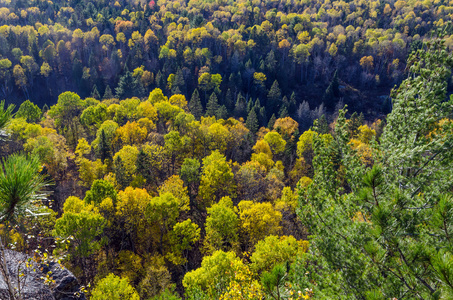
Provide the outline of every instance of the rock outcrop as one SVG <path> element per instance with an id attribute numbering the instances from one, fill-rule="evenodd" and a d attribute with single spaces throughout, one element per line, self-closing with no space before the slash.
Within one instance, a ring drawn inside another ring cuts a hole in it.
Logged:
<path id="1" fill-rule="evenodd" d="M 5 253 L 9 276 L 11 284 L 17 294 L 21 294 L 19 299 L 49 300 L 86 300 L 85 296 L 80 290 L 80 286 L 77 279 L 69 270 L 62 268 L 59 264 L 54 262 L 44 265 L 40 265 L 28 261 L 30 257 L 22 253 L 9 250 L 5 250 Z M 0 271 L 0 299 L 10 300 L 10 296 L 7 283 L 2 273 Z M 44 279 L 48 273 L 53 283 L 46 284 Z"/>

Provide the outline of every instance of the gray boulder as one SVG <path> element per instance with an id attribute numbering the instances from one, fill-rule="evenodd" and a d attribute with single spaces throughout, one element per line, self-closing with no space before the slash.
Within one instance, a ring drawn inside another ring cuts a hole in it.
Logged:
<path id="1" fill-rule="evenodd" d="M 31 299 L 42 300 L 86 300 L 85 296 L 80 290 L 81 288 L 75 276 L 68 270 L 61 267 L 58 263 L 52 262 L 48 264 L 43 264 L 39 265 L 31 261 L 29 256 L 22 253 L 9 250 L 5 250 L 5 254 L 11 286 L 15 289 L 15 293 L 19 296 L 18 299 L 25 300 Z M 0 299 L 8 300 L 11 299 L 8 290 L 8 286 L 4 277 L 3 272 L 0 272 Z M 53 282 L 46 284 L 44 279 L 48 273 Z"/>

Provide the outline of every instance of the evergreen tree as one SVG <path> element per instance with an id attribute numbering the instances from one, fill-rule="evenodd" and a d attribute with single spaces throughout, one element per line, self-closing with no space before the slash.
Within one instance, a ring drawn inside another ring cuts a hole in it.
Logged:
<path id="1" fill-rule="evenodd" d="M 126 168 L 125 170 L 124 164 L 120 156 L 117 156 L 115 160 L 114 161 L 114 167 L 115 177 L 117 182 L 120 186 L 123 189 L 127 187 L 130 183 L 132 179 L 127 173 Z"/>
<path id="2" fill-rule="evenodd" d="M 227 109 L 225 105 L 222 105 L 217 109 L 216 114 L 215 113 L 217 119 L 227 119 L 228 117 L 228 113 Z"/>
<path id="3" fill-rule="evenodd" d="M 101 99 L 100 94 L 98 90 L 96 84 L 95 86 L 94 84 L 93 89 L 90 96 L 95 99 L 99 100 Z"/>
<path id="4" fill-rule="evenodd" d="M 263 59 L 261 59 L 259 65 L 259 70 L 261 71 L 265 71 L 265 63 Z"/>
<path id="5" fill-rule="evenodd" d="M 0 141 L 3 141 L 3 138 L 8 136 L 5 130 L 7 126 L 10 122 L 12 118 L 14 115 L 13 113 L 15 106 L 14 104 L 9 104 L 5 109 L 5 100 L 1 100 L 3 101 L 0 101 Z"/>
<path id="6" fill-rule="evenodd" d="M 259 110 L 259 115 L 258 117 L 260 125 L 261 126 L 265 127 L 267 124 L 267 118 L 266 109 L 263 105 Z"/>
<path id="7" fill-rule="evenodd" d="M 296 110 L 297 104 L 295 92 L 292 92 L 291 96 L 290 97 L 288 109 L 290 112 L 294 112 Z"/>
<path id="8" fill-rule="evenodd" d="M 110 99 L 114 98 L 114 96 L 111 89 L 109 85 L 107 85 L 105 89 L 104 96 L 103 94 L 103 99 Z"/>
<path id="9" fill-rule="evenodd" d="M 229 112 L 230 112 L 234 109 L 234 105 L 233 96 L 230 88 L 229 87 L 226 93 L 225 98 L 225 99 L 224 103 L 228 111 Z"/>
<path id="10" fill-rule="evenodd" d="M 325 134 L 329 133 L 329 125 L 326 118 L 325 114 L 324 114 L 319 118 L 318 123 L 318 133 L 321 134 Z"/>
<path id="11" fill-rule="evenodd" d="M 234 114 L 236 118 L 244 118 L 246 115 L 246 106 L 245 99 L 240 92 L 237 97 L 236 103 L 235 105 Z"/>
<path id="12" fill-rule="evenodd" d="M 171 89 L 172 94 L 185 94 L 186 86 L 182 70 L 179 68 L 175 75 L 173 84 L 172 85 L 172 91 Z"/>
<path id="13" fill-rule="evenodd" d="M 349 295 L 355 299 L 451 299 L 453 294 L 453 278 L 451 230 L 453 219 L 452 182 L 453 158 L 451 150 L 453 143 L 453 127 L 450 123 L 439 126 L 439 121 L 448 119 L 452 112 L 453 98 L 447 98 L 447 85 L 453 65 L 453 56 L 445 49 L 444 42 L 434 38 L 421 50 L 410 55 L 407 67 L 410 73 L 397 90 L 392 91 L 393 110 L 387 117 L 387 124 L 379 142 L 373 145 L 373 162 L 364 163 L 364 155 L 353 150 L 349 144 L 350 124 L 352 120 L 346 121 L 345 111 L 341 110 L 337 120 L 333 139 L 327 140 L 322 136 L 314 135 L 312 144 L 315 156 L 313 160 L 314 174 L 312 183 L 300 196 L 300 219 L 313 235 L 310 241 L 313 253 L 303 259 L 306 267 L 314 263 L 323 268 L 299 270 L 305 272 L 299 279 L 307 283 L 306 288 L 314 288 L 314 294 L 321 294 L 330 299 L 337 299 Z M 341 287 L 336 291 L 331 286 Z M 356 113 L 355 119 L 361 119 Z"/>
<path id="14" fill-rule="evenodd" d="M 273 50 L 271 50 L 267 55 L 265 61 L 265 65 L 268 73 L 275 74 L 277 66 L 277 61 Z"/>
<path id="15" fill-rule="evenodd" d="M 134 79 L 133 86 L 133 96 L 135 96 L 141 98 L 145 96 L 145 88 L 144 88 L 142 83 L 140 79 L 138 77 Z"/>
<path id="16" fill-rule="evenodd" d="M 102 162 L 104 163 L 105 159 L 110 159 L 110 161 L 112 157 L 111 153 L 110 146 L 107 142 L 104 129 L 102 129 L 101 132 L 98 149 L 98 152 L 100 156 Z"/>
<path id="17" fill-rule="evenodd" d="M 218 98 L 217 97 L 215 93 L 216 92 L 213 92 L 210 97 L 207 104 L 206 109 L 206 116 L 215 116 L 216 113 L 219 108 Z"/>
<path id="18" fill-rule="evenodd" d="M 283 105 L 279 111 L 279 118 L 284 118 L 289 116 L 288 111 L 286 105 Z"/>
<path id="19" fill-rule="evenodd" d="M 152 175 L 151 167 L 151 163 L 149 155 L 144 152 L 142 148 L 139 153 L 137 157 L 136 165 L 137 169 L 137 173 L 141 175 L 145 179 L 147 183 L 151 183 L 154 179 Z"/>
<path id="20" fill-rule="evenodd" d="M 248 113 L 253 109 L 255 109 L 254 102 L 250 99 L 248 99 L 247 104 L 247 113 Z"/>
<path id="21" fill-rule="evenodd" d="M 192 95 L 191 99 L 188 104 L 188 107 L 190 111 L 197 120 L 199 120 L 203 114 L 203 109 L 199 95 L 199 93 L 197 89 L 195 89 Z"/>
<path id="22" fill-rule="evenodd" d="M 165 88 L 165 79 L 164 79 L 162 74 L 160 70 L 159 70 L 155 77 L 155 81 L 156 87 L 163 89 Z"/>
<path id="23" fill-rule="evenodd" d="M 354 112 L 351 116 L 351 117 L 348 123 L 349 134 L 351 138 L 353 138 L 357 135 L 358 129 L 362 124 L 362 121 L 360 117 L 357 113 L 358 112 Z"/>
<path id="24" fill-rule="evenodd" d="M 249 113 L 246 122 L 246 126 L 250 131 L 250 132 L 254 134 L 258 131 L 259 127 L 258 119 L 256 113 L 254 109 L 251 109 Z"/>
<path id="25" fill-rule="evenodd" d="M 276 119 L 276 118 L 275 114 L 272 114 L 271 118 L 269 120 L 267 127 L 268 129 L 272 130 L 274 126 Z"/>
<path id="26" fill-rule="evenodd" d="M 123 76 L 121 76 L 117 87 L 115 90 L 117 98 L 122 99 L 130 98 L 134 96 L 134 88 L 135 84 L 134 79 L 131 72 L 127 70 Z"/>
<path id="27" fill-rule="evenodd" d="M 271 87 L 267 96 L 267 101 L 268 99 L 267 106 L 269 110 L 270 111 L 278 111 L 281 105 L 282 100 L 281 97 L 281 92 L 277 80 L 275 80 Z"/>
<path id="28" fill-rule="evenodd" d="M 46 104 L 44 104 L 42 110 L 43 115 L 45 112 L 46 114 L 49 109 L 48 105 Z"/>
<path id="29" fill-rule="evenodd" d="M 285 106 L 287 107 L 285 108 L 288 108 L 290 104 L 288 99 L 287 96 L 283 96 L 282 101 L 282 107 Z"/>

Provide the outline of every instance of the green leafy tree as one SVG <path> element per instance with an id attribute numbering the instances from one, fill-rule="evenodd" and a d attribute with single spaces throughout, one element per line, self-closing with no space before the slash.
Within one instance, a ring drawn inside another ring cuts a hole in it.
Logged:
<path id="1" fill-rule="evenodd" d="M 101 216 L 93 205 L 88 205 L 82 200 L 76 197 L 70 196 L 65 202 L 63 210 L 63 215 L 55 222 L 55 234 L 57 237 L 66 239 L 71 237 L 71 246 L 70 253 L 77 259 L 81 259 L 83 266 L 83 270 L 86 270 L 86 258 L 96 251 L 100 249 L 104 242 L 100 237 L 103 232 L 105 224 L 105 220 L 103 216 Z"/>
<path id="2" fill-rule="evenodd" d="M 179 216 L 179 204 L 176 198 L 172 194 L 167 192 L 157 197 L 153 197 L 146 208 L 146 215 L 148 219 L 158 225 L 159 231 L 160 231 L 158 241 L 159 239 L 159 248 L 162 255 L 164 252 L 164 243 L 168 240 L 168 235 L 171 229 L 175 225 L 176 221 Z"/>
<path id="3" fill-rule="evenodd" d="M 282 214 L 274 209 L 271 203 L 255 203 L 252 201 L 244 200 L 238 203 L 237 209 L 241 223 L 240 225 L 244 233 L 246 240 L 251 241 L 247 244 L 251 246 L 267 236 L 270 235 L 279 233 L 281 229 L 280 223 L 282 218 Z"/>
<path id="4" fill-rule="evenodd" d="M 219 151 L 215 150 L 208 156 L 203 159 L 203 162 L 201 180 L 199 190 L 199 195 L 205 207 L 209 207 L 214 202 L 224 196 L 233 196 L 236 188 L 234 181 L 234 176 L 230 166 L 226 160 L 226 159 Z"/>
<path id="5" fill-rule="evenodd" d="M 240 269 L 244 267 L 242 261 L 236 256 L 234 252 L 225 252 L 220 250 L 215 252 L 210 256 L 206 256 L 204 257 L 200 268 L 189 272 L 185 275 L 182 283 L 186 291 L 186 297 L 190 298 L 196 295 L 203 297 L 203 299 L 216 299 L 227 290 L 229 283 L 233 280 L 236 269 Z"/>
<path id="6" fill-rule="evenodd" d="M 271 271 L 274 266 L 281 263 L 291 263 L 295 261 L 297 257 L 301 255 L 308 250 L 308 241 L 298 241 L 292 236 L 283 236 L 279 237 L 274 235 L 269 235 L 255 245 L 255 250 L 250 258 L 251 262 L 250 268 L 259 274 L 265 271 Z"/>
<path id="7" fill-rule="evenodd" d="M 42 116 L 42 112 L 40 108 L 29 100 L 25 100 L 20 106 L 15 116 L 18 118 L 25 118 L 27 122 L 38 122 Z"/>
<path id="8" fill-rule="evenodd" d="M 233 208 L 233 203 L 230 197 L 226 196 L 219 200 L 220 201 L 207 209 L 208 214 L 205 225 L 206 229 L 206 235 L 204 245 L 206 252 L 212 253 L 216 250 L 220 250 L 227 251 L 236 249 L 238 245 L 238 233 L 239 219 Z"/>
<path id="9" fill-rule="evenodd" d="M 96 300 L 103 300 L 107 299 L 114 300 L 122 300 L 126 299 L 135 300 L 140 300 L 139 296 L 135 289 L 130 285 L 127 277 L 121 278 L 113 274 L 109 274 L 108 276 L 103 279 L 96 285 L 91 294 L 91 299 Z"/>
<path id="10" fill-rule="evenodd" d="M 95 180 L 92 185 L 90 190 L 86 192 L 85 196 L 84 201 L 89 204 L 99 205 L 104 199 L 109 198 L 113 200 L 115 202 L 117 198 L 117 193 L 112 183 L 109 182 L 104 180 Z"/>
<path id="11" fill-rule="evenodd" d="M 48 112 L 49 116 L 55 118 L 56 125 L 60 127 L 62 132 L 59 134 L 63 134 L 66 138 L 70 146 L 75 150 L 79 136 L 80 128 L 79 130 L 80 124 L 78 119 L 83 110 L 85 105 L 83 100 L 81 100 L 80 96 L 75 93 L 70 92 L 66 92 L 59 95 L 57 104 L 51 107 Z"/>
<path id="12" fill-rule="evenodd" d="M 196 189 L 196 185 L 199 183 L 200 177 L 200 163 L 198 159 L 192 158 L 185 158 L 180 170 L 180 176 L 181 178 L 188 187 L 189 192 L 189 196 L 191 197 L 196 194 L 195 193 Z"/>
<path id="13" fill-rule="evenodd" d="M 170 240 L 172 245 L 172 251 L 168 257 L 174 264 L 178 265 L 183 264 L 187 272 L 188 253 L 192 248 L 195 243 L 200 239 L 200 229 L 197 224 L 193 223 L 190 218 L 186 220 L 175 224 L 172 231 L 170 236 Z"/>

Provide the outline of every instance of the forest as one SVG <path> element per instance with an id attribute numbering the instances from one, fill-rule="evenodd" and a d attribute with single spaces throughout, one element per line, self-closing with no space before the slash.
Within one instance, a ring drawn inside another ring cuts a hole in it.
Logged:
<path id="1" fill-rule="evenodd" d="M 155 88 L 161 88 L 165 94 L 184 94 L 188 100 L 198 90 L 204 110 L 211 95 L 215 93 L 222 109 L 216 113 L 223 117 L 247 117 L 246 105 L 253 103 L 263 110 L 258 121 L 265 127 L 274 113 L 276 118 L 289 116 L 308 129 L 312 121 L 326 112 L 333 112 L 338 104 L 348 104 L 352 111 L 362 112 L 371 119 L 389 112 L 388 96 L 391 88 L 403 81 L 408 53 L 420 48 L 432 29 L 449 21 L 453 5 L 447 1 L 433 0 L 419 1 L 322 1 L 294 0 L 288 1 L 182 1 L 94 0 L 47 1 L 35 0 L 0 0 L 0 71 L 1 95 L 7 102 L 18 105 L 28 99 L 41 107 L 55 104 L 59 95 L 66 91 L 75 92 L 82 97 L 111 98 L 145 97 Z M 270 101 L 267 95 L 276 86 L 282 93 Z M 450 33 L 446 33 L 446 45 L 450 48 L 453 44 Z"/>
<path id="2" fill-rule="evenodd" d="M 71 299 L 143 299 L 368 299 L 451 299 L 453 295 L 453 181 L 453 99 L 451 93 L 453 58 L 452 1 L 277 0 L 227 1 L 54 0 L 0 0 L 0 87 L 0 172 L 0 276 L 8 289 L 8 299 L 24 300 L 20 278 L 28 271 L 19 269 L 16 282 L 8 269 L 5 251 L 13 250 L 31 255 L 26 269 L 52 260 L 70 270 L 83 286 Z M 47 286 L 55 285 L 51 272 L 41 279 Z"/>

